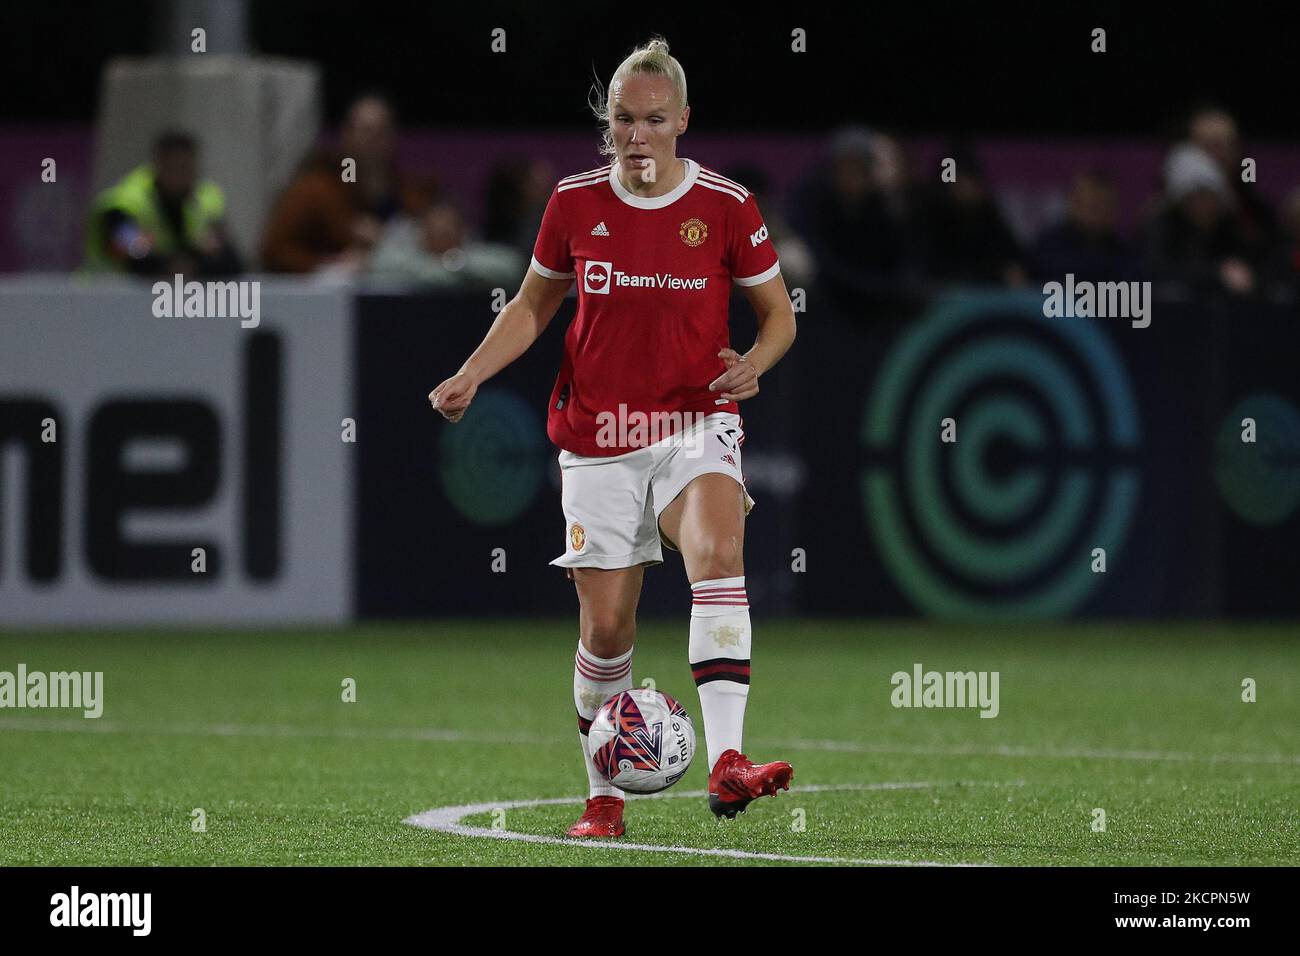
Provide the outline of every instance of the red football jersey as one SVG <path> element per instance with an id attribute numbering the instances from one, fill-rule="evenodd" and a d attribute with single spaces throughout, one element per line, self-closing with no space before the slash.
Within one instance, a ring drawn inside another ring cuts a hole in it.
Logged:
<path id="1" fill-rule="evenodd" d="M 736 402 L 716 403 L 720 395 L 707 388 L 726 368 L 716 353 L 729 346 L 728 307 L 732 282 L 751 287 L 777 276 L 780 264 L 753 196 L 741 186 L 685 158 L 686 174 L 681 184 L 665 195 L 644 199 L 625 189 L 612 165 L 562 179 L 549 198 L 530 266 L 545 278 L 577 278 L 578 310 L 566 333 L 564 360 L 550 399 L 547 434 L 558 447 L 583 456 L 608 456 L 627 452 L 641 444 L 634 430 L 619 429 L 618 441 L 610 442 L 609 416 L 658 415 L 677 413 L 739 412 Z"/>

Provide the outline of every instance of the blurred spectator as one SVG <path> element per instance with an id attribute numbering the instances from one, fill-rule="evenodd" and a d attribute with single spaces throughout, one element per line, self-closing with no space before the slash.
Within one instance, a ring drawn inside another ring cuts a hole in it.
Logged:
<path id="1" fill-rule="evenodd" d="M 1203 107 L 1193 113 L 1188 123 L 1187 134 L 1190 141 L 1209 155 L 1222 172 L 1232 197 L 1231 215 L 1234 229 L 1247 257 L 1257 261 L 1267 258 L 1275 247 L 1278 237 L 1276 218 L 1270 206 L 1258 191 L 1255 183 L 1242 181 L 1242 151 L 1236 122 L 1229 113 L 1219 107 Z"/>
<path id="2" fill-rule="evenodd" d="M 1102 171 L 1086 171 L 1075 177 L 1070 191 L 1064 220 L 1046 229 L 1039 237 L 1031 258 L 1036 279 L 1059 279 L 1071 272 L 1078 278 L 1094 281 L 1117 281 L 1131 278 L 1136 264 L 1126 243 L 1120 238 L 1117 227 L 1118 196 L 1114 181 Z"/>
<path id="3" fill-rule="evenodd" d="M 815 271 L 815 265 L 811 249 L 791 228 L 769 191 L 769 181 L 766 173 L 758 166 L 742 165 L 728 168 L 723 175 L 744 186 L 753 196 L 768 228 L 769 238 L 780 260 L 782 274 L 788 288 L 803 287 L 812 281 Z"/>
<path id="4" fill-rule="evenodd" d="M 884 199 L 886 207 L 895 218 L 902 221 L 911 215 L 914 193 L 910 173 L 910 165 L 901 144 L 893 137 L 883 133 L 874 133 L 870 138 L 874 180 Z"/>
<path id="5" fill-rule="evenodd" d="M 1300 294 L 1300 187 L 1296 187 L 1287 197 L 1282 205 L 1279 221 L 1281 239 L 1275 251 L 1271 265 L 1270 274 L 1275 293 L 1292 299 Z"/>
<path id="6" fill-rule="evenodd" d="M 198 178 L 198 147 L 192 135 L 173 130 L 162 134 L 155 142 L 152 162 L 138 167 L 95 199 L 87 226 L 85 253 L 87 271 L 119 271 L 141 276 L 227 276 L 242 272 L 242 263 L 223 226 L 224 198 L 221 189 L 212 181 Z"/>
<path id="7" fill-rule="evenodd" d="M 355 193 L 340 178 L 342 153 L 328 148 L 317 148 L 305 159 L 295 177 L 277 200 L 265 228 L 262 252 L 263 267 L 270 272 L 308 273 L 325 268 L 338 268 L 349 272 L 361 266 L 376 231 L 354 202 Z"/>
<path id="8" fill-rule="evenodd" d="M 955 182 L 937 183 L 930 191 L 924 214 L 924 231 L 926 271 L 930 278 L 947 282 L 992 283 L 1020 286 L 1028 279 L 1019 245 L 996 205 L 981 164 L 974 153 L 962 146 L 952 146 L 946 154 L 956 160 Z"/>
<path id="9" fill-rule="evenodd" d="M 355 273 L 364 266 L 366 256 L 379 238 L 383 224 L 401 212 L 413 215 L 431 199 L 433 188 L 398 172 L 395 160 L 396 137 L 392 107 L 381 97 L 369 94 L 355 101 L 347 112 L 338 149 L 319 148 L 310 155 L 277 202 L 265 230 L 262 254 L 264 267 L 269 271 L 304 273 L 326 268 Z M 344 159 L 355 160 L 355 182 L 344 181 Z"/>
<path id="10" fill-rule="evenodd" d="M 1250 294 L 1256 287 L 1256 271 L 1247 258 L 1248 249 L 1236 230 L 1233 212 L 1233 192 L 1221 169 L 1204 149 L 1186 142 L 1172 149 L 1164 167 L 1165 201 L 1163 208 L 1148 226 L 1145 240 L 1146 264 L 1155 280 L 1182 283 L 1192 294 L 1204 294 L 1224 289 L 1237 294 Z"/>
<path id="11" fill-rule="evenodd" d="M 370 259 L 369 272 L 375 278 L 431 287 L 445 287 L 461 285 L 514 288 L 523 276 L 527 260 L 511 247 L 500 244 L 472 242 L 467 239 L 464 220 L 459 210 L 450 202 L 442 201 L 434 204 L 416 220 L 401 218 L 391 222 Z"/>
<path id="12" fill-rule="evenodd" d="M 889 194 L 878 176 L 877 137 L 862 127 L 846 127 L 833 135 L 828 165 L 819 166 L 801 189 L 795 208 L 795 224 L 812 249 L 819 283 L 842 310 L 854 311 L 864 298 L 892 292 L 901 280 L 915 272 L 913 232 L 906 205 L 896 202 L 894 170 L 890 170 Z"/>
<path id="13" fill-rule="evenodd" d="M 483 237 L 485 241 L 510 246 L 530 256 L 550 194 L 555 184 L 554 171 L 550 164 L 540 160 L 515 160 L 497 165 L 490 174 L 487 187 Z"/>

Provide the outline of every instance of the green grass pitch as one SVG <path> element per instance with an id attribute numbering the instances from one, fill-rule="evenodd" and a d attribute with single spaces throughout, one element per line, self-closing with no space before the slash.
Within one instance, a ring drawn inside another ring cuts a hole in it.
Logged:
<path id="1" fill-rule="evenodd" d="M 484 805 L 456 822 L 465 827 L 557 838 L 578 813 L 585 788 L 571 698 L 574 621 L 398 623 L 319 631 L 11 633 L 0 637 L 0 669 L 104 671 L 105 711 L 98 721 L 67 710 L 0 710 L 0 865 L 610 865 L 797 865 L 810 860 L 1055 865 L 1300 865 L 1295 796 L 1300 779 L 1300 663 L 1294 626 L 1181 624 L 964 627 L 882 622 L 766 621 L 757 613 L 745 749 L 754 760 L 788 759 L 797 770 L 792 792 L 759 801 L 734 821 L 715 821 L 701 796 L 682 796 L 706 786 L 703 755 L 666 798 L 629 802 L 627 844 L 741 852 L 732 856 L 579 846 L 420 829 L 402 820 L 442 806 Z M 983 720 L 975 710 L 894 709 L 889 676 L 918 662 L 928 669 L 1000 672 L 1000 714 Z M 633 672 L 637 684 L 649 676 L 697 715 L 683 621 L 642 621 Z M 357 701 L 342 701 L 343 679 L 356 679 Z M 1242 702 L 1241 684 L 1256 680 L 1258 701 Z M 191 829 L 193 809 L 204 809 L 206 833 Z M 1105 811 L 1105 831 L 1094 830 L 1095 809 Z"/>

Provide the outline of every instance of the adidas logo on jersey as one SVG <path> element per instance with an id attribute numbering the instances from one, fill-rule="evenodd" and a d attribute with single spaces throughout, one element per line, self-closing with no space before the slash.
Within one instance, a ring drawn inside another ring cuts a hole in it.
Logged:
<path id="1" fill-rule="evenodd" d="M 608 237 L 610 234 L 605 224 L 602 220 L 598 225 L 591 230 L 591 236 L 599 236 Z"/>

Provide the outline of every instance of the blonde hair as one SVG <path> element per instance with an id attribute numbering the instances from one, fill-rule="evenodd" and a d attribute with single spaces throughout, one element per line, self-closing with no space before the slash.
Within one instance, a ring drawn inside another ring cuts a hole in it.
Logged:
<path id="1" fill-rule="evenodd" d="M 615 83 L 635 74 L 661 75 L 667 77 L 672 84 L 679 101 L 679 107 L 684 110 L 688 105 L 686 76 L 680 62 L 670 54 L 668 41 L 660 36 L 654 36 L 645 44 L 633 50 L 616 69 L 611 77 L 609 89 L 601 87 L 599 78 L 595 79 L 589 98 L 589 106 L 602 127 L 602 141 L 600 152 L 609 158 L 616 155 L 612 132 L 609 105 L 609 91 Z"/>

